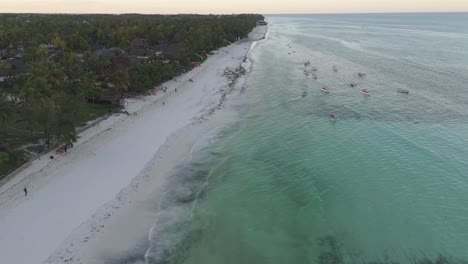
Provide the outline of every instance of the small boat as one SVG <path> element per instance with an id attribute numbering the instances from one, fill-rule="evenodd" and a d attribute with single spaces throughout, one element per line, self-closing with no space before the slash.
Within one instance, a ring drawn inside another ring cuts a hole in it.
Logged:
<path id="1" fill-rule="evenodd" d="M 329 116 L 329 120 L 332 122 L 335 122 L 336 120 L 336 116 L 334 114 L 330 114 Z"/>
<path id="2" fill-rule="evenodd" d="M 308 61 L 304 63 L 304 66 L 309 66 L 310 65 L 310 61 Z"/>
<path id="3" fill-rule="evenodd" d="M 310 69 L 315 72 L 317 71 L 317 68 L 315 66 Z"/>
<path id="4" fill-rule="evenodd" d="M 398 89 L 398 93 L 409 94 L 409 91 L 404 89 Z"/>
<path id="5" fill-rule="evenodd" d="M 329 93 L 329 91 L 327 87 L 327 86 L 324 85 L 321 89 L 321 91 L 325 93 Z"/>
<path id="6" fill-rule="evenodd" d="M 333 71 L 336 72 L 338 71 L 336 66 L 334 64 L 333 66 Z"/>
<path id="7" fill-rule="evenodd" d="M 313 79 L 317 80 L 318 78 L 316 74 L 314 74 L 312 75 Z"/>
<path id="8" fill-rule="evenodd" d="M 366 74 L 364 73 L 360 73 L 360 72 L 356 75 L 358 75 L 358 77 L 362 78 L 366 77 Z"/>
<path id="9" fill-rule="evenodd" d="M 309 75 L 309 73 L 305 70 L 304 69 L 304 74 L 307 75 Z"/>
<path id="10" fill-rule="evenodd" d="M 349 85 L 352 87 L 357 87 L 357 84 L 355 83 L 350 83 Z"/>
<path id="11" fill-rule="evenodd" d="M 362 89 L 361 89 L 360 93 L 365 95 L 369 95 L 369 93 L 368 89 L 364 88 Z"/>

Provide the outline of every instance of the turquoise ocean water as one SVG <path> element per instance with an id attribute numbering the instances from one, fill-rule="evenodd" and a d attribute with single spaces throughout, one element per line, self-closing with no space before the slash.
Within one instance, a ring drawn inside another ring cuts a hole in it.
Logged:
<path id="1" fill-rule="evenodd" d="M 268 16 L 269 32 L 266 39 L 258 43 L 249 55 L 253 67 L 245 85 L 245 102 L 239 109 L 241 120 L 225 129 L 216 142 L 199 152 L 196 161 L 185 166 L 174 178 L 174 185 L 178 184 L 177 207 L 162 204 L 164 212 L 150 239 L 152 247 L 147 254 L 149 263 L 217 264 L 308 263 L 466 263 L 468 256 L 468 14 L 305 15 L 287 16 Z M 310 72 L 313 66 L 317 68 L 317 81 L 303 71 Z M 319 89 L 326 84 L 331 92 L 325 95 Z M 368 88 L 370 96 L 359 94 L 360 88 Z M 332 113 L 337 116 L 336 122 L 330 122 L 327 116 Z M 397 93 L 398 89 L 408 89 L 410 94 Z M 367 74 L 363 79 L 357 76 L 358 72 Z M 182 186 L 177 179 L 184 179 Z M 311 66 L 303 66 L 309 60 Z"/>

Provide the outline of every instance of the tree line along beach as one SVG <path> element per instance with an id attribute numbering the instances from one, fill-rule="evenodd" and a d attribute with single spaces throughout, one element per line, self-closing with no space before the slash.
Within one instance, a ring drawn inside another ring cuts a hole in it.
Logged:
<path id="1" fill-rule="evenodd" d="M 147 15 L 61 15 L 1 14 L 0 19 L 0 111 L 1 122 L 0 133 L 2 139 L 0 146 L 0 179 L 23 163 L 52 147 L 70 145 L 76 138 L 76 127 L 86 128 L 90 121 L 120 110 L 121 99 L 154 92 L 160 84 L 190 70 L 203 62 L 214 49 L 224 46 L 245 36 L 263 17 L 259 15 L 206 16 L 192 15 L 169 16 Z"/>

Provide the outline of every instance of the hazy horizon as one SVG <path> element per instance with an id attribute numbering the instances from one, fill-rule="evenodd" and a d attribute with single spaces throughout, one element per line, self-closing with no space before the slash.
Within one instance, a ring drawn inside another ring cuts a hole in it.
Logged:
<path id="1" fill-rule="evenodd" d="M 10 14 L 39 15 L 43 14 L 44 15 L 165 15 L 169 16 L 174 15 L 229 15 L 252 14 L 258 14 L 266 16 L 306 15 L 328 15 L 351 14 L 357 14 L 355 15 L 364 14 L 435 14 L 439 13 L 444 14 L 451 14 L 449 13 L 458 14 L 468 14 L 468 11 L 422 11 L 418 12 L 416 11 L 414 12 L 346 12 L 324 13 L 312 13 L 314 12 L 306 13 L 253 13 L 255 12 L 245 13 L 138 13 L 134 12 L 124 13 L 83 13 L 61 12 L 0 12 L 0 14 Z"/>
<path id="2" fill-rule="evenodd" d="M 245 13 L 276 14 L 297 14 L 366 13 L 417 13 L 440 12 L 468 12 L 468 1 L 464 0 L 383 0 L 378 1 L 372 0 L 329 0 L 325 2 L 310 0 L 291 0 L 286 2 L 261 0 L 200 0 L 196 1 L 184 0 L 161 1 L 139 0 L 130 1 L 122 0 L 85 0 L 81 1 L 65 0 L 6 0 L 0 7 L 0 13 L 18 13 L 73 14 L 126 14 L 130 13 L 147 14 L 222 14 Z"/>

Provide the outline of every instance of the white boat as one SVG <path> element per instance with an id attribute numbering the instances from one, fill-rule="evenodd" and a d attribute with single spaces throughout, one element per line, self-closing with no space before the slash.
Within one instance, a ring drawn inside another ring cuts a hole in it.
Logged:
<path id="1" fill-rule="evenodd" d="M 328 86 L 323 86 L 321 89 L 321 91 L 325 93 L 329 93 L 329 91 L 327 87 Z"/>
<path id="2" fill-rule="evenodd" d="M 361 89 L 360 93 L 366 95 L 370 95 L 368 89 L 364 88 L 362 89 Z"/>
<path id="3" fill-rule="evenodd" d="M 335 122 L 336 120 L 336 116 L 334 114 L 330 114 L 329 116 L 329 120 L 332 122 Z"/>

